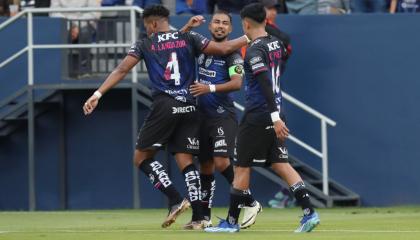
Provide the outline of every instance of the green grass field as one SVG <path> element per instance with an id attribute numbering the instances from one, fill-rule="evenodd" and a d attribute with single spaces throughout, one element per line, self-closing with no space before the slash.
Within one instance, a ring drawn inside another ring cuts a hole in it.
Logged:
<path id="1" fill-rule="evenodd" d="M 300 234 L 294 234 L 293 230 L 297 227 L 300 211 L 299 209 L 273 209 L 265 208 L 258 218 L 256 223 L 252 228 L 236 233 L 207 233 L 199 231 L 182 231 L 182 226 L 191 215 L 190 211 L 185 213 L 168 229 L 161 229 L 160 224 L 167 212 L 162 209 L 140 210 L 128 210 L 52 212 L 0 212 L 0 239 L 17 239 L 64 240 L 68 239 L 85 240 L 101 239 L 124 240 L 134 239 L 139 240 L 187 240 L 240 239 L 263 240 L 274 239 L 309 239 L 313 240 L 336 239 L 347 239 L 355 240 L 366 239 L 371 240 L 420 239 L 420 206 L 414 207 L 376 208 L 357 208 L 319 209 L 321 224 L 312 233 Z M 214 215 L 226 216 L 226 209 L 214 209 Z"/>

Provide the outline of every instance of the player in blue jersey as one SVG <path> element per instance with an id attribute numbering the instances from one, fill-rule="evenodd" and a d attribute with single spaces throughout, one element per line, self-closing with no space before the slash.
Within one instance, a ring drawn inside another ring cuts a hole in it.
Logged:
<path id="1" fill-rule="evenodd" d="M 154 186 L 168 197 L 169 203 L 169 214 L 162 224 L 164 228 L 172 224 L 178 216 L 191 205 L 193 212 L 192 218 L 194 222 L 191 228 L 198 229 L 203 228 L 204 220 L 201 210 L 201 197 L 200 176 L 193 162 L 193 154 L 199 154 L 199 116 L 196 109 L 195 100 L 189 90 L 190 86 L 196 78 L 196 58 L 200 53 L 225 55 L 234 51 L 247 43 L 248 37 L 241 37 L 223 44 L 211 41 L 201 35 L 194 32 L 183 32 L 170 30 L 168 9 L 161 5 L 154 5 L 144 9 L 143 16 L 147 37 L 140 40 L 132 46 L 127 55 L 119 65 L 108 77 L 100 87 L 86 102 L 83 108 L 85 115 L 90 114 L 96 107 L 101 96 L 123 79 L 126 75 L 142 58 L 145 62 L 152 85 L 152 92 L 153 102 L 151 110 L 139 132 L 134 158 L 135 165 L 149 177 Z M 167 144 L 169 151 L 175 155 L 176 162 L 184 177 L 190 199 L 183 199 L 178 192 L 169 178 L 166 170 L 159 162 L 153 159 L 156 152 Z M 192 25 L 199 25 L 203 22 L 203 18 L 195 17 L 190 20 Z"/>
<path id="2" fill-rule="evenodd" d="M 223 56 L 219 56 L 207 55 L 203 53 L 198 57 L 198 82 L 191 86 L 190 90 L 193 95 L 198 96 L 198 105 L 201 116 L 200 135 L 200 152 L 199 156 L 200 168 L 200 178 L 201 182 L 204 219 L 211 223 L 211 208 L 215 190 L 216 184 L 213 173 L 215 168 L 224 176 L 231 186 L 234 176 L 233 165 L 231 165 L 230 160 L 234 155 L 235 138 L 237 130 L 237 123 L 234 104 L 231 92 L 241 89 L 243 70 L 243 59 L 238 51 L 229 55 Z M 212 36 L 212 40 L 218 42 L 226 42 L 228 37 L 232 30 L 232 19 L 229 13 L 222 11 L 218 11 L 213 15 L 209 25 L 209 30 Z"/>
<path id="3" fill-rule="evenodd" d="M 241 228 L 246 228 L 255 223 L 256 217 L 262 207 L 258 204 L 245 209 L 244 218 L 240 226 L 238 223 L 241 207 L 248 203 L 253 198 L 249 190 L 250 172 L 252 166 L 270 166 L 281 177 L 287 182 L 297 201 L 303 210 L 303 215 L 299 228 L 294 232 L 310 232 L 319 224 L 320 220 L 311 203 L 308 192 L 301 177 L 288 162 L 288 152 L 284 142 L 288 135 L 289 130 L 281 118 L 282 112 L 282 99 L 280 85 L 281 67 L 286 55 L 286 48 L 278 38 L 267 34 L 265 30 L 265 13 L 263 5 L 257 3 L 246 6 L 241 12 L 242 24 L 245 33 L 252 41 L 247 49 L 244 64 L 246 84 L 246 105 L 245 113 L 240 125 L 237 137 L 237 155 L 234 161 L 236 167 L 233 186 L 231 190 L 229 212 L 226 220 L 221 220 L 217 227 L 204 229 L 210 232 L 237 232 Z"/>

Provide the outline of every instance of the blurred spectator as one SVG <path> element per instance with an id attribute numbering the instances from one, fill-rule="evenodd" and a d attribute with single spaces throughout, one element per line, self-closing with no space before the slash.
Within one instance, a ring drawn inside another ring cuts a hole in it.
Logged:
<path id="1" fill-rule="evenodd" d="M 413 13 L 420 12 L 420 0 L 391 0 L 389 12 L 392 13 L 397 13 L 395 12 L 402 13 Z"/>
<path id="2" fill-rule="evenodd" d="M 280 14 L 284 14 L 288 13 L 288 11 L 285 0 L 260 0 L 260 2 L 264 5 L 266 9 L 267 19 L 271 19 L 275 19 L 275 15 Z M 272 21 L 275 22 L 274 20 Z"/>
<path id="3" fill-rule="evenodd" d="M 51 0 L 35 0 L 35 7 L 38 8 L 46 8 L 50 7 L 51 3 Z"/>
<path id="4" fill-rule="evenodd" d="M 132 3 L 132 5 L 136 6 L 140 6 L 139 7 L 144 9 L 145 8 L 151 5 L 160 4 L 162 4 L 161 0 L 133 0 Z"/>
<path id="5" fill-rule="evenodd" d="M 351 0 L 350 5 L 351 3 L 351 9 L 353 13 L 375 13 L 386 12 L 387 10 L 387 4 L 386 0 Z"/>
<path id="6" fill-rule="evenodd" d="M 204 0 L 177 0 L 176 3 L 176 14 L 194 14 L 192 15 L 204 14 L 208 13 L 207 6 L 207 2 Z"/>
<path id="7" fill-rule="evenodd" d="M 207 7 L 209 14 L 213 14 L 217 6 L 217 9 L 225 11 L 231 13 L 235 14 L 239 14 L 240 11 L 244 6 L 254 2 L 258 2 L 258 0 L 207 0 Z"/>
<path id="8" fill-rule="evenodd" d="M 8 0 L 0 0 L 0 16 L 3 17 L 9 17 L 10 15 L 9 3 Z"/>
<path id="9" fill-rule="evenodd" d="M 69 31 L 70 39 L 71 43 L 75 43 L 86 44 L 92 43 L 95 35 L 96 35 L 97 21 L 100 17 L 100 12 L 64 12 L 66 13 L 57 12 L 55 13 L 50 13 L 50 17 L 58 17 L 65 18 L 69 20 Z M 96 7 L 100 6 L 100 0 L 51 0 L 51 8 L 73 8 Z M 78 72 L 79 76 L 82 76 L 91 73 L 91 65 L 90 48 L 83 48 L 79 51 L 80 55 L 80 68 Z"/>
<path id="10" fill-rule="evenodd" d="M 298 14 L 307 15 L 316 14 L 318 13 L 317 8 L 318 0 L 286 0 L 287 10 L 288 8 L 288 13 L 293 14 Z"/>
<path id="11" fill-rule="evenodd" d="M 318 0 L 318 13 L 321 14 L 345 14 L 350 12 L 350 0 Z"/>

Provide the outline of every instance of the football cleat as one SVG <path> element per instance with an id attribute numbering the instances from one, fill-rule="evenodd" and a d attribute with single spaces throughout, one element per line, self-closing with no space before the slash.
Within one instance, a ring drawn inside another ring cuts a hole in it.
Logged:
<path id="1" fill-rule="evenodd" d="M 219 224 L 215 227 L 208 227 L 203 230 L 206 232 L 213 232 L 211 233 L 218 232 L 226 232 L 230 233 L 239 232 L 240 228 L 238 224 L 231 224 L 227 221 L 221 218 Z"/>
<path id="2" fill-rule="evenodd" d="M 168 215 L 165 220 L 162 224 L 162 228 L 166 228 L 173 224 L 178 216 L 184 212 L 190 207 L 190 203 L 187 199 L 183 199 L 183 201 L 182 202 L 171 207 L 170 211 L 169 211 Z"/>
<path id="3" fill-rule="evenodd" d="M 255 201 L 255 205 L 251 207 L 244 207 L 244 215 L 240 226 L 242 230 L 248 228 L 256 222 L 256 218 L 259 213 L 262 212 L 262 208 L 261 204 L 257 201 Z"/>
<path id="4" fill-rule="evenodd" d="M 294 231 L 296 233 L 311 232 L 316 226 L 320 224 L 320 219 L 316 211 L 311 214 L 306 216 L 303 216 L 300 222 L 300 226 Z"/>

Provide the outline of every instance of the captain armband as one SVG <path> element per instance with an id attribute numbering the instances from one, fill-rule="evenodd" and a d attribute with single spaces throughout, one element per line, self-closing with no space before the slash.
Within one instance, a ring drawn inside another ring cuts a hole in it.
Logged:
<path id="1" fill-rule="evenodd" d="M 243 65 L 237 64 L 238 65 L 234 65 L 230 67 L 229 68 L 229 77 L 230 77 L 236 74 L 243 75 L 244 73 Z"/>

